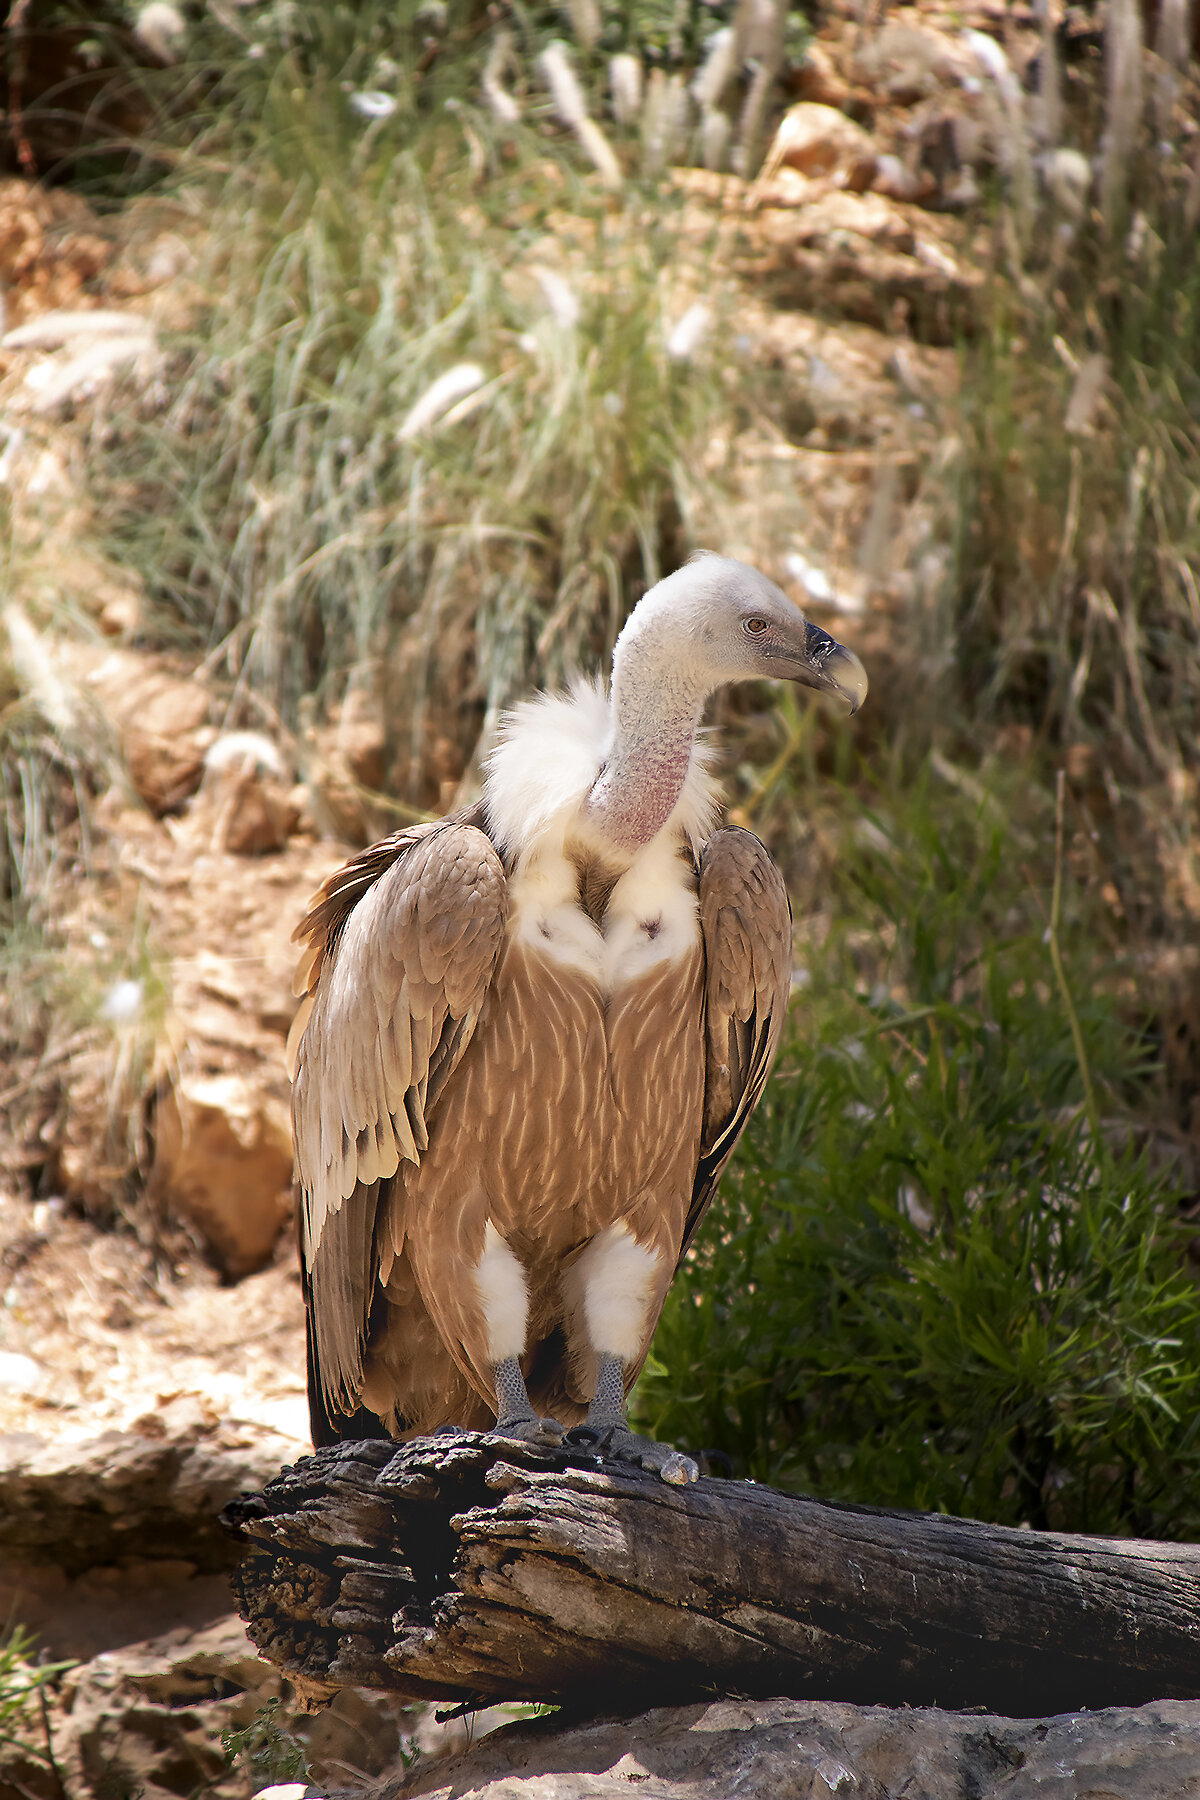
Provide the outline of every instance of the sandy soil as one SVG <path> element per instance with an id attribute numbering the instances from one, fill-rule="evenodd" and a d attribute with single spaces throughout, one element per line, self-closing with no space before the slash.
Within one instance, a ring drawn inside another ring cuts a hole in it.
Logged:
<path id="1" fill-rule="evenodd" d="M 61 1441 L 90 1439 L 105 1430 L 129 1428 L 148 1415 L 169 1419 L 171 1411 L 277 1432 L 296 1455 L 309 1447 L 304 1379 L 303 1305 L 289 1244 L 284 1239 L 273 1265 L 233 1285 L 224 1285 L 195 1253 L 173 1261 L 139 1243 L 130 1229 L 101 1229 L 54 1200 L 30 1203 L 12 1192 L 0 1194 L 0 1264 L 4 1285 L 0 1315 L 0 1432 L 26 1431 Z"/>

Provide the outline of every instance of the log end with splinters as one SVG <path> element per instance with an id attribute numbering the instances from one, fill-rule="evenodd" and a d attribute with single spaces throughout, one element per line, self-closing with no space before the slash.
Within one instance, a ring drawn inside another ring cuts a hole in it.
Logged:
<path id="1" fill-rule="evenodd" d="M 223 1515 L 248 1547 L 234 1584 L 252 1639 L 287 1674 L 319 1687 L 357 1685 L 472 1706 L 503 1700 L 546 1700 L 589 1711 L 726 1695 L 781 1695 L 1033 1714 L 1200 1695 L 1200 1548 L 1031 1532 L 942 1517 L 820 1503 L 747 1483 L 704 1479 L 679 1489 L 566 1448 L 544 1449 L 464 1431 L 408 1443 L 350 1442 L 317 1451 Z"/>

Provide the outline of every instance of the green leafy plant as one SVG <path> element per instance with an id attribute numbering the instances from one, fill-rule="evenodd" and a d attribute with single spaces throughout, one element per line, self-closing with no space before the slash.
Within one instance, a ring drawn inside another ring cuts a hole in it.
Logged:
<path id="1" fill-rule="evenodd" d="M 277 1699 L 264 1703 L 245 1726 L 224 1731 L 221 1735 L 221 1745 L 231 1768 L 240 1766 L 256 1788 L 281 1783 L 306 1781 L 309 1776 L 304 1748 L 281 1716 L 282 1702 Z"/>
<path id="2" fill-rule="evenodd" d="M 843 844 L 832 934 L 808 953 L 795 1009 L 796 1029 L 737 1170 L 666 1310 L 637 1404 L 656 1433 L 730 1454 L 738 1472 L 831 1497 L 937 1509 L 1041 1526 L 1179 1536 L 1196 1529 L 1197 1408 L 1200 1397 L 1200 1298 L 1181 1258 L 1177 1166 L 1163 1165 L 1128 1122 L 1128 1108 L 1153 1078 L 1111 996 L 1097 982 L 1085 918 L 1067 919 L 1061 968 L 1074 987 L 1069 1015 L 1046 942 L 1050 895 L 1030 891 L 1004 826 L 924 784 L 892 819 L 874 820 L 870 843 Z M 867 931 L 889 949 L 868 990 L 860 975 Z"/>
<path id="3" fill-rule="evenodd" d="M 35 1640 L 22 1626 L 13 1626 L 0 1642 L 0 1749 L 6 1746 L 51 1770 L 55 1768 L 53 1748 L 45 1707 L 48 1691 L 74 1664 L 70 1661 L 46 1662 L 37 1660 Z"/>

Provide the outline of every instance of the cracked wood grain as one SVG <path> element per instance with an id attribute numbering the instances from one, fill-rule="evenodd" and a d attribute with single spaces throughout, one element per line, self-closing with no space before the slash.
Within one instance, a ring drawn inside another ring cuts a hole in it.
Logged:
<path id="1" fill-rule="evenodd" d="M 351 1684 L 468 1704 L 504 1699 L 550 1700 L 584 1708 L 692 1700 L 718 1693 L 972 1707 L 1023 1715 L 1200 1695 L 1200 1548 L 1022 1531 L 948 1518 L 820 1503 L 751 1484 L 707 1479 L 686 1488 L 466 1432 L 406 1444 L 348 1443 L 317 1452 L 225 1512 L 247 1548 L 234 1585 L 255 1643 L 289 1675 L 332 1687 Z"/>

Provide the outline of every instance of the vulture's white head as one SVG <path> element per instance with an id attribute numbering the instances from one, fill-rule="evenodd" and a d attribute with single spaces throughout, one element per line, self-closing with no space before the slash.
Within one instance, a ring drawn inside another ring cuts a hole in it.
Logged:
<path id="1" fill-rule="evenodd" d="M 858 657 L 814 623 L 771 581 L 751 565 L 705 552 L 653 586 L 636 606 L 617 641 L 614 657 L 614 690 L 638 681 L 642 672 L 704 698 L 725 683 L 762 678 L 787 680 L 838 696 L 854 714 L 867 693 L 867 675 Z"/>
<path id="2" fill-rule="evenodd" d="M 597 839 L 628 854 L 645 845 L 673 820 L 687 837 L 698 835 L 703 806 L 688 807 L 689 780 L 702 766 L 695 739 L 705 703 L 714 690 L 730 682 L 761 678 L 790 680 L 838 696 L 853 714 L 867 692 L 867 677 L 859 659 L 812 622 L 775 584 L 748 564 L 704 553 L 655 585 L 636 606 L 617 641 L 614 655 L 609 730 L 599 772 L 585 802 L 583 818 Z"/>
<path id="3" fill-rule="evenodd" d="M 667 827 L 672 843 L 681 836 L 696 846 L 707 837 L 718 801 L 697 732 L 708 696 L 725 684 L 748 679 L 783 679 L 836 695 L 854 713 L 867 693 L 867 677 L 857 656 L 811 622 L 777 586 L 750 565 L 705 553 L 655 585 L 634 608 L 615 646 L 611 695 L 583 684 L 569 696 L 544 696 L 510 713 L 489 762 L 485 796 L 491 828 L 507 854 L 526 854 L 551 834 L 579 835 L 606 854 L 627 859 Z"/>

